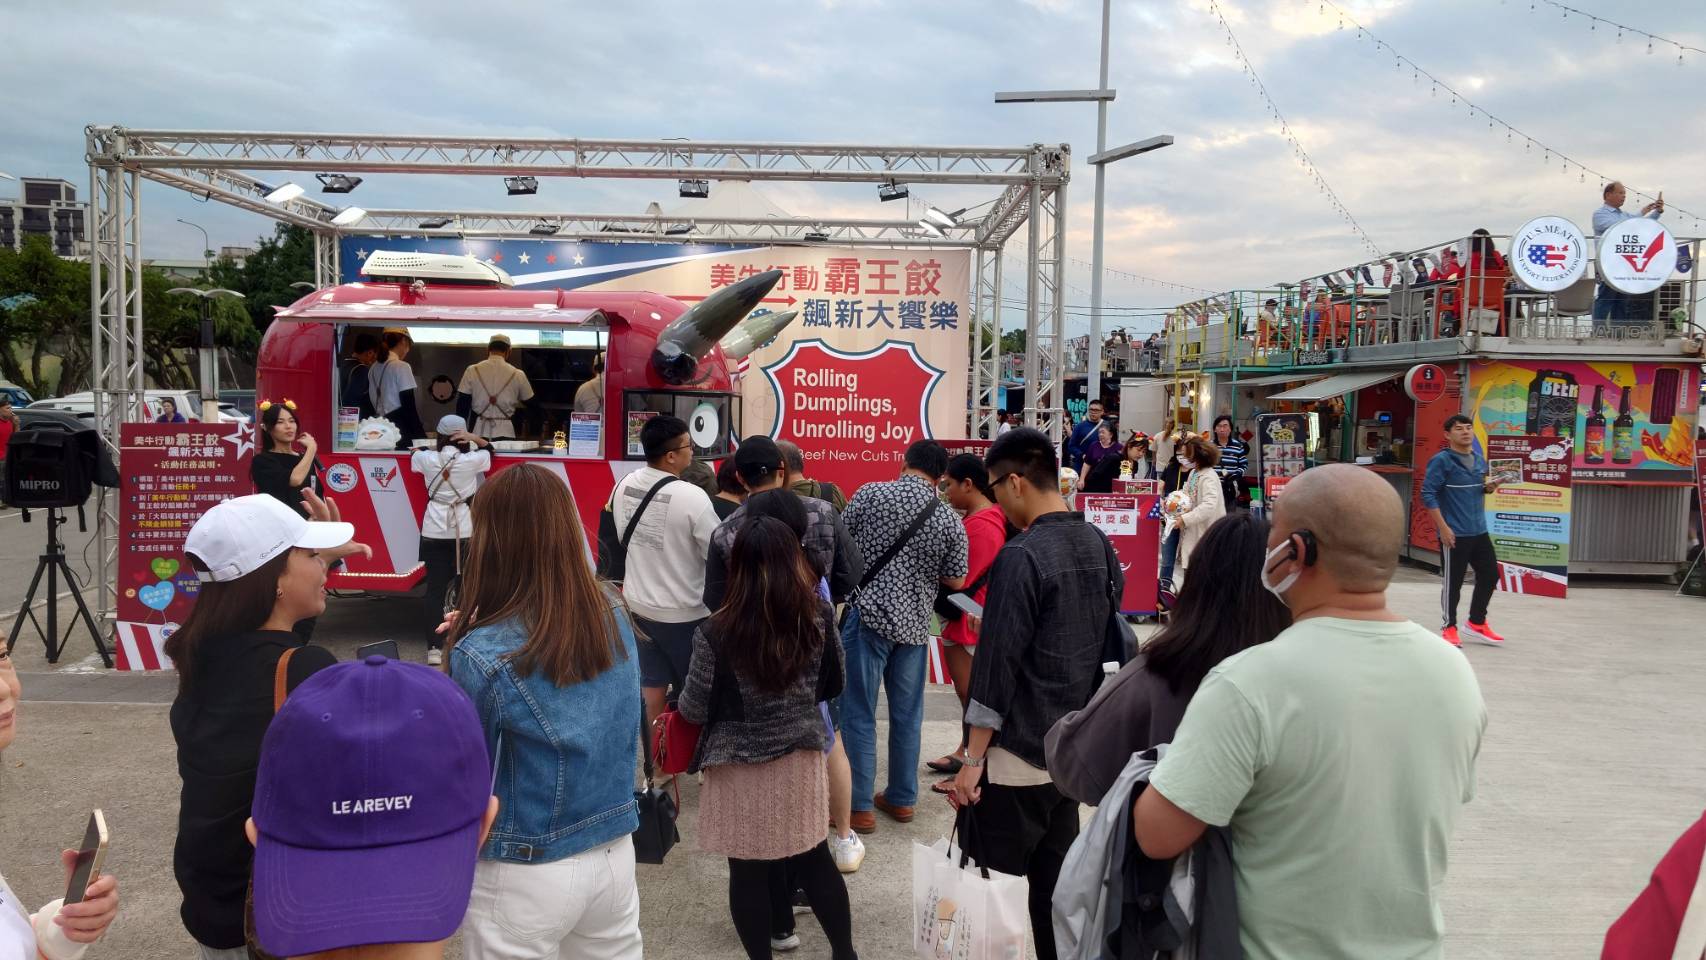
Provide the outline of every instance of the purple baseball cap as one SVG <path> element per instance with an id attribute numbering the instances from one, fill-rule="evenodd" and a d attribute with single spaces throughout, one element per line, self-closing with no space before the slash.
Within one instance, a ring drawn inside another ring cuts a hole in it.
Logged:
<path id="1" fill-rule="evenodd" d="M 452 936 L 466 914 L 492 780 L 490 761 L 477 711 L 462 690 L 444 674 L 425 666 L 370 656 L 365 661 L 338 664 L 315 674 L 293 691 L 272 721 L 263 743 L 252 811 L 258 837 L 254 865 L 254 913 L 258 941 L 267 952 L 280 956 L 297 956 L 359 945 L 439 941 Z"/>

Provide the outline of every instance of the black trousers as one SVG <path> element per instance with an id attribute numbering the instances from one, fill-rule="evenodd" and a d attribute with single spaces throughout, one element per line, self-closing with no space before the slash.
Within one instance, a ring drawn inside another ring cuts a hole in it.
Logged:
<path id="1" fill-rule="evenodd" d="M 428 648 L 442 647 L 443 638 L 435 632 L 444 619 L 444 603 L 452 579 L 458 574 L 458 546 L 460 543 L 461 562 L 466 563 L 468 544 L 466 540 L 435 539 L 422 537 L 420 541 L 420 556 L 426 567 L 426 593 L 423 600 L 422 619 Z"/>
<path id="2" fill-rule="evenodd" d="M 1445 548 L 1442 543 L 1442 570 L 1445 580 L 1442 590 L 1442 611 L 1445 627 L 1457 625 L 1457 611 L 1466 568 L 1474 568 L 1475 578 L 1468 619 L 1471 623 L 1482 624 L 1486 621 L 1490 599 L 1496 587 L 1498 576 L 1494 549 L 1489 533 L 1472 535 L 1457 535 L 1455 548 Z"/>
<path id="3" fill-rule="evenodd" d="M 850 906 L 845 884 L 835 865 L 825 840 L 810 850 L 782 860 L 757 860 L 729 859 L 729 905 L 735 929 L 749 958 L 767 960 L 772 956 L 770 937 L 785 935 L 793 931 L 791 896 L 795 883 L 804 889 L 817 919 L 831 945 L 833 960 L 858 960 L 852 944 Z"/>
<path id="4" fill-rule="evenodd" d="M 960 839 L 961 847 L 982 867 L 1026 878 L 1029 884 L 1028 906 L 1038 960 L 1056 960 L 1057 954 L 1052 934 L 1052 896 L 1066 855 L 1079 832 L 1078 805 L 1051 784 L 1019 787 L 988 783 L 987 775 L 982 782 L 979 802 L 961 813 Z"/>

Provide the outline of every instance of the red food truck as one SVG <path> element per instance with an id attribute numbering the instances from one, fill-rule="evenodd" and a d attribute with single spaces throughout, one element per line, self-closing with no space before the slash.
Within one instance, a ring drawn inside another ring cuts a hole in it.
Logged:
<path id="1" fill-rule="evenodd" d="M 514 289 L 504 271 L 474 258 L 379 251 L 364 260 L 364 280 L 316 291 L 280 311 L 263 339 L 257 362 L 257 400 L 293 401 L 301 429 L 317 437 L 322 485 L 374 556 L 352 558 L 328 580 L 331 587 L 396 593 L 410 589 L 425 573 L 418 554 L 420 521 L 428 498 L 423 478 L 411 470 L 409 449 L 370 449 L 373 439 L 359 440 L 355 398 L 343 396 L 357 338 L 397 327 L 409 332 L 416 403 L 427 431 L 455 407 L 455 389 L 467 367 L 484 359 L 493 334 L 508 335 L 511 362 L 527 375 L 535 395 L 514 417 L 516 440 L 495 445 L 492 472 L 520 463 L 537 463 L 561 476 L 573 494 L 589 540 L 596 540 L 598 514 L 618 479 L 644 464 L 637 433 L 648 417 L 668 413 L 687 421 L 697 457 L 711 461 L 729 454 L 741 410 L 733 362 L 719 345 L 776 284 L 781 270 L 749 277 L 693 305 L 648 292 Z M 601 415 L 574 414 L 575 394 L 593 375 L 593 362 L 604 355 Z M 772 315 L 743 328 L 731 344 L 772 337 L 792 316 Z"/>

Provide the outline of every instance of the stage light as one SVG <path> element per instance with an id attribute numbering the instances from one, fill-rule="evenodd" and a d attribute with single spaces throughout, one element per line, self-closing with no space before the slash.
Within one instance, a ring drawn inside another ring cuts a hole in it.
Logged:
<path id="1" fill-rule="evenodd" d="M 322 184 L 322 192 L 333 194 L 346 194 L 351 192 L 363 182 L 363 178 L 338 174 L 328 174 L 322 173 L 315 176 Z"/>
<path id="2" fill-rule="evenodd" d="M 709 181 L 701 179 L 684 179 L 679 182 L 679 195 L 683 198 L 708 198 L 710 191 Z"/>
<path id="3" fill-rule="evenodd" d="M 928 206 L 923 217 L 944 229 L 959 226 L 959 216 L 965 213 L 965 209 L 963 208 L 952 213 L 947 213 L 933 206 Z"/>
<path id="4" fill-rule="evenodd" d="M 513 176 L 503 178 L 509 196 L 536 194 L 538 189 L 537 178 L 530 176 Z"/>
<path id="5" fill-rule="evenodd" d="M 941 239 L 946 237 L 945 232 L 934 223 L 927 219 L 921 219 L 916 222 L 921 230 L 928 235 L 934 238 Z"/>
<path id="6" fill-rule="evenodd" d="M 365 218 L 368 214 L 364 209 L 352 206 L 339 211 L 331 220 L 332 225 L 345 226 L 351 225 Z"/>
<path id="7" fill-rule="evenodd" d="M 291 182 L 275 188 L 270 188 L 264 184 L 257 185 L 264 191 L 263 199 L 269 203 L 281 204 L 297 198 L 304 194 L 305 189 L 298 184 Z"/>
<path id="8" fill-rule="evenodd" d="M 419 229 L 437 229 L 445 227 L 452 223 L 452 218 L 448 217 L 437 217 L 421 221 L 417 224 Z"/>
<path id="9" fill-rule="evenodd" d="M 884 202 L 908 198 L 909 190 L 905 185 L 901 185 L 891 180 L 878 186 L 879 199 Z"/>
<path id="10" fill-rule="evenodd" d="M 560 229 L 560 225 L 545 221 L 541 221 L 534 226 L 529 231 L 530 235 L 541 236 L 551 236 L 556 234 Z"/>

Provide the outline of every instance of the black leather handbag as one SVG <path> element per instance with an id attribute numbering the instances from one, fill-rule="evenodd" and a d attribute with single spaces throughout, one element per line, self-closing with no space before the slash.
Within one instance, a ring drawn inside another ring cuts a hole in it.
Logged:
<path id="1" fill-rule="evenodd" d="M 640 715 L 641 751 L 644 757 L 645 787 L 635 790 L 634 797 L 640 823 L 633 836 L 636 862 L 649 864 L 662 864 L 669 850 L 681 839 L 677 825 L 678 807 L 675 799 L 669 792 L 654 785 L 654 769 L 649 740 L 644 725 L 645 712 L 643 706 Z"/>

